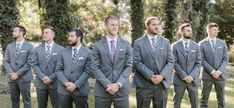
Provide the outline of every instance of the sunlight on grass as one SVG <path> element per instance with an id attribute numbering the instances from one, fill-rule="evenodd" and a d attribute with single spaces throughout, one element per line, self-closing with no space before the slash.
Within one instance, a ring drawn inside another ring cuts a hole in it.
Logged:
<path id="1" fill-rule="evenodd" d="M 232 76 L 230 79 L 229 77 L 226 83 L 225 94 L 227 108 L 234 108 L 234 101 L 233 103 L 234 97 L 234 79 Z M 11 103 L 9 94 L 4 94 L 0 95 L 0 102 L 1 108 L 9 108 L 11 107 Z M 210 93 L 209 104 L 209 108 L 217 108 L 216 95 L 213 87 L 211 94 Z M 133 88 L 131 93 L 129 97 L 130 108 L 136 108 L 135 88 Z M 187 91 L 185 93 L 182 101 L 181 108 L 190 108 L 190 104 Z M 172 108 L 173 104 L 173 99 L 172 101 L 173 95 L 173 88 L 172 86 L 169 90 L 168 97 L 169 95 L 168 99 L 167 108 Z M 33 108 L 37 108 L 37 103 L 36 94 L 34 90 L 32 93 L 31 91 L 32 102 Z M 89 102 L 88 100 L 89 106 L 90 108 L 94 108 L 94 102 L 95 102 L 93 94 L 91 92 L 91 95 L 89 97 Z M 199 86 L 199 98 L 197 99 L 200 99 L 201 88 Z M 21 100 L 21 107 L 23 107 L 22 102 L 22 97 Z M 50 102 L 49 104 L 48 102 L 49 107 L 47 108 L 51 108 Z M 151 107 L 152 108 L 152 104 Z"/>

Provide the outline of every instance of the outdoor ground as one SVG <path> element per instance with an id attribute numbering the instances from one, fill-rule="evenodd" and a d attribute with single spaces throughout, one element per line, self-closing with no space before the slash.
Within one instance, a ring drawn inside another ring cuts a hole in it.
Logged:
<path id="1" fill-rule="evenodd" d="M 234 77 L 233 75 L 229 75 L 229 78 L 227 79 L 225 91 L 226 95 L 225 94 L 227 108 L 234 108 Z M 11 103 L 10 99 L 9 94 L 1 94 L 0 97 L 0 108 L 11 108 Z M 216 100 L 216 95 L 213 88 L 210 97 L 209 104 L 209 108 L 215 108 L 217 107 Z M 136 105 L 135 92 L 134 88 L 133 88 L 129 98 L 130 104 L 130 108 L 136 108 Z M 190 108 L 189 97 L 188 99 L 187 93 L 185 93 L 182 104 L 181 108 Z M 169 96 L 168 101 L 167 108 L 172 108 L 172 103 L 173 103 L 172 99 L 173 93 L 173 87 L 171 87 L 169 91 Z M 31 108 L 37 108 L 37 102 L 35 90 L 32 90 L 31 94 L 32 96 L 32 103 L 33 107 Z M 91 93 L 89 97 L 89 104 L 90 108 L 94 108 L 94 97 L 92 93 Z M 230 70 L 234 70 L 234 67 L 229 67 Z M 201 88 L 199 88 L 199 95 L 201 92 Z M 0 75 L 0 79 L 3 79 L 2 75 L 1 77 Z M 22 98 L 21 100 L 21 108 L 22 106 Z M 91 83 L 95 82 L 92 79 Z M 49 107 L 50 108 L 51 108 L 50 104 Z M 199 98 L 200 100 L 200 95 Z"/>

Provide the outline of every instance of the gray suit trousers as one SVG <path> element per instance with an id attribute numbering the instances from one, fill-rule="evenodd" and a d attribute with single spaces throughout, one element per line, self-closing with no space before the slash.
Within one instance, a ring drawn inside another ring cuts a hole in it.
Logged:
<path id="1" fill-rule="evenodd" d="M 24 108 L 31 108 L 31 97 L 30 93 L 31 83 L 29 82 L 20 82 L 18 79 L 17 81 L 9 82 L 10 93 L 12 104 L 12 108 L 20 108 L 20 93 L 22 94 L 23 102 L 23 104 Z"/>
<path id="2" fill-rule="evenodd" d="M 193 86 L 193 84 L 189 84 L 185 85 L 174 85 L 174 91 L 173 104 L 173 108 L 180 108 L 181 106 L 181 104 L 185 90 L 187 89 L 188 92 L 191 105 L 191 108 L 198 108 L 198 88 L 197 86 Z"/>
<path id="3" fill-rule="evenodd" d="M 202 86 L 203 88 L 201 93 L 200 108 L 208 108 L 208 102 L 209 96 L 213 85 L 214 83 L 214 86 L 217 98 L 218 106 L 218 108 L 225 108 L 225 101 L 224 96 L 225 80 L 202 80 Z"/>

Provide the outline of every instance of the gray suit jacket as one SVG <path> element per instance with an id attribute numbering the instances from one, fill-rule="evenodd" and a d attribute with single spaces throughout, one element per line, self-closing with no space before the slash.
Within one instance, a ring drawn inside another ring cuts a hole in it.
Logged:
<path id="1" fill-rule="evenodd" d="M 133 50 L 133 54 L 134 64 L 136 68 L 136 72 L 134 78 L 134 85 L 136 85 L 136 87 L 145 88 L 149 88 L 149 89 L 154 87 L 154 85 L 150 80 L 151 76 L 154 75 L 159 74 L 164 76 L 164 79 L 161 84 L 165 87 L 163 88 L 168 88 L 172 83 L 172 72 L 174 59 L 173 56 L 171 49 L 170 42 L 166 38 L 159 36 L 157 38 L 157 53 L 155 54 L 152 48 L 149 40 L 147 36 L 148 35 L 145 35 L 135 41 Z"/>
<path id="2" fill-rule="evenodd" d="M 174 67 L 175 73 L 173 83 L 175 85 L 184 85 L 187 83 L 183 80 L 186 76 L 190 76 L 194 79 L 193 82 L 193 86 L 198 86 L 199 84 L 199 79 L 201 63 L 201 54 L 200 49 L 197 43 L 190 41 L 189 46 L 189 51 L 187 56 L 186 56 L 182 40 L 180 40 L 176 42 L 172 45 L 173 54 L 174 54 L 175 63 Z"/>
<path id="3" fill-rule="evenodd" d="M 63 48 L 63 47 L 55 43 L 54 43 L 51 50 L 50 55 L 49 61 L 47 64 L 46 59 L 46 55 L 45 44 L 42 44 L 35 48 L 35 50 L 33 56 L 33 65 L 32 67 L 36 75 L 35 81 L 34 81 L 36 89 L 37 88 L 43 88 L 41 89 L 48 87 L 52 89 L 56 89 L 58 85 L 58 82 L 56 76 L 55 69 L 57 64 L 57 60 L 59 55 L 61 52 Z M 52 84 L 48 85 L 45 85 L 42 81 L 42 79 L 46 76 L 47 76 L 53 81 Z"/>
<path id="4" fill-rule="evenodd" d="M 9 77 L 9 82 L 12 82 L 11 78 L 10 80 L 10 75 L 15 71 L 20 78 L 19 79 L 20 82 L 30 82 L 32 79 L 32 72 L 31 67 L 33 51 L 34 48 L 32 44 L 31 44 L 25 40 L 21 46 L 19 55 L 17 57 L 16 52 L 16 42 L 11 42 L 13 43 L 8 44 L 5 52 L 4 61 L 5 71 L 6 69 L 7 74 Z"/>
<path id="5" fill-rule="evenodd" d="M 128 95 L 130 91 L 129 78 L 130 73 L 131 75 L 132 69 L 132 49 L 129 43 L 119 37 L 117 38 L 116 49 L 114 64 L 111 60 L 111 58 L 107 40 L 105 36 L 103 38 L 94 44 L 93 53 L 93 60 L 92 64 L 93 68 L 93 73 L 96 78 L 95 93 L 96 96 L 103 96 L 107 97 L 111 95 L 106 91 L 107 85 L 118 82 L 123 86 L 117 93 L 118 96 L 121 96 Z"/>
<path id="6" fill-rule="evenodd" d="M 86 96 L 89 94 L 89 90 L 88 79 L 90 75 L 91 71 L 91 51 L 87 48 L 83 46 L 82 45 L 80 49 L 79 49 L 75 64 L 72 64 L 72 47 L 68 47 L 63 50 L 62 51 L 60 57 L 58 58 L 56 70 L 57 77 L 59 81 L 58 89 L 58 93 L 65 95 L 69 94 L 70 93 L 66 88 L 64 84 L 66 82 L 72 82 L 76 84 L 77 89 L 71 93 L 77 96 Z"/>
<path id="7" fill-rule="evenodd" d="M 208 38 L 206 38 L 199 42 L 200 48 L 202 55 L 202 76 L 201 74 L 202 79 L 209 80 L 210 80 L 214 79 L 211 74 L 212 71 L 215 70 L 219 70 L 221 73 L 220 78 L 219 76 L 218 80 L 222 80 L 226 79 L 226 68 L 228 61 L 228 51 L 227 46 L 225 42 L 217 38 L 216 41 L 216 48 L 214 56 L 212 53 L 212 49 Z"/>

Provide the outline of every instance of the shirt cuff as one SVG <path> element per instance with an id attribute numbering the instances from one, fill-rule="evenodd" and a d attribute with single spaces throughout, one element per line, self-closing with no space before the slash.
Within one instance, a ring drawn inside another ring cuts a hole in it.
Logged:
<path id="1" fill-rule="evenodd" d="M 217 72 L 219 72 L 219 74 L 222 74 L 222 72 L 218 70 Z"/>
<path id="2" fill-rule="evenodd" d="M 118 87 L 122 88 L 122 84 L 118 82 L 115 82 L 120 86 Z"/>
<path id="3" fill-rule="evenodd" d="M 210 73 L 212 74 L 217 71 L 214 70 Z"/>

